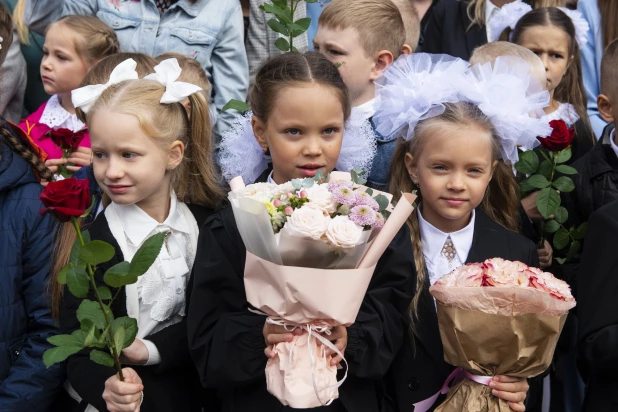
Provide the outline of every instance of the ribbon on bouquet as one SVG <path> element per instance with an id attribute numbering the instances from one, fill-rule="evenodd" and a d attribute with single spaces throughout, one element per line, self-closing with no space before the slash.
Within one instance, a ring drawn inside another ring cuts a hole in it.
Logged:
<path id="1" fill-rule="evenodd" d="M 324 392 L 329 393 L 335 389 L 338 389 L 344 382 L 347 379 L 348 367 L 347 361 L 340 350 L 328 340 L 321 335 L 323 333 L 330 336 L 332 325 L 323 321 L 318 321 L 307 324 L 300 324 L 287 321 L 283 318 L 270 316 L 264 312 L 250 308 L 248 308 L 249 311 L 256 314 L 267 316 L 266 322 L 274 325 L 283 326 L 285 330 L 290 332 L 297 328 L 301 328 L 307 332 L 307 336 L 309 351 L 312 379 L 315 394 L 319 402 L 324 406 L 330 405 L 334 401 L 334 397 L 325 402 L 322 401 L 319 390 L 317 386 L 315 374 L 315 358 L 310 346 L 312 336 L 319 341 L 325 346 L 341 357 L 345 365 L 345 372 L 343 377 L 335 384 L 323 389 Z M 291 354 L 293 354 L 293 348 Z"/>
<path id="2" fill-rule="evenodd" d="M 448 377 L 439 391 L 429 398 L 414 404 L 414 412 L 426 412 L 430 410 L 440 395 L 445 395 L 454 386 L 464 379 L 468 379 L 483 385 L 488 386 L 492 379 L 492 376 L 480 376 L 472 374 L 460 367 L 454 370 Z"/>

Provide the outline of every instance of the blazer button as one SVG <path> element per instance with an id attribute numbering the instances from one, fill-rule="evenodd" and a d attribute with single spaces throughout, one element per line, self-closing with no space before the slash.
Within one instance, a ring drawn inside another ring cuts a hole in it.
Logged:
<path id="1" fill-rule="evenodd" d="M 417 391 L 419 388 L 420 390 L 420 381 L 416 378 L 411 378 L 408 382 L 408 388 L 412 391 Z"/>

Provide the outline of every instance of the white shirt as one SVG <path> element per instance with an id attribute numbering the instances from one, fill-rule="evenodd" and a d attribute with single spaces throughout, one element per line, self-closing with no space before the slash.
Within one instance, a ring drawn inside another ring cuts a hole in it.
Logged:
<path id="1" fill-rule="evenodd" d="M 375 98 L 369 101 L 358 106 L 352 108 L 352 113 L 361 117 L 365 120 L 370 119 L 375 113 Z"/>
<path id="2" fill-rule="evenodd" d="M 146 239 L 157 233 L 168 231 L 171 232 L 154 264 L 145 274 L 139 277 L 137 284 L 139 303 L 138 333 L 137 338 L 141 339 L 148 348 L 149 358 L 146 365 L 160 364 L 160 355 L 155 345 L 144 337 L 161 330 L 182 320 L 185 312 L 185 291 L 188 281 L 195 254 L 190 248 L 190 229 L 184 215 L 177 206 L 177 197 L 172 193 L 169 215 L 163 223 L 159 223 L 136 205 L 119 205 L 112 202 L 108 207 L 114 208 L 118 214 L 126 238 L 126 242 L 132 253 L 136 252 Z"/>
<path id="3" fill-rule="evenodd" d="M 490 25 L 490 22 L 500 10 L 500 8 L 493 4 L 491 0 L 487 0 L 486 4 L 485 13 L 485 22 L 487 38 L 491 40 L 492 36 Z"/>
<path id="4" fill-rule="evenodd" d="M 76 114 L 72 114 L 65 110 L 60 103 L 57 95 L 53 95 L 48 101 L 44 109 L 39 122 L 46 125 L 51 128 L 65 128 L 75 132 L 84 128 L 85 124 L 78 119 Z"/>
<path id="5" fill-rule="evenodd" d="M 610 144 L 616 155 L 618 158 L 618 146 L 615 141 L 615 129 L 613 129 L 611 134 L 610 137 Z"/>
<path id="6" fill-rule="evenodd" d="M 421 207 L 418 210 L 418 216 L 420 228 L 422 248 L 430 280 L 430 284 L 432 285 L 443 276 L 449 273 L 458 267 L 464 265 L 467 260 L 472 244 L 474 232 L 475 216 L 475 211 L 473 210 L 470 222 L 467 226 L 457 232 L 445 233 L 436 228 L 424 219 L 421 212 Z M 450 237 L 456 251 L 456 256 L 450 263 L 442 253 L 443 247 L 449 237 Z"/>

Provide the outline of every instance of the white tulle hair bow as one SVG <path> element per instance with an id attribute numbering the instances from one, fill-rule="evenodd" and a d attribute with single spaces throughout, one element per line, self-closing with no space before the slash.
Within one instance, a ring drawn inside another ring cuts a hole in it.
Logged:
<path id="1" fill-rule="evenodd" d="M 138 74 L 136 70 L 137 63 L 133 59 L 129 58 L 116 66 L 111 73 L 109 81 L 104 84 L 89 85 L 73 90 L 71 94 L 74 107 L 79 108 L 85 113 L 87 113 L 92 105 L 100 96 L 104 91 L 112 85 L 128 80 L 138 79 Z"/>
<path id="2" fill-rule="evenodd" d="M 501 7 L 499 11 L 494 16 L 489 23 L 491 38 L 488 40 L 491 42 L 499 40 L 501 35 L 506 28 L 509 27 L 514 30 L 518 21 L 526 14 L 532 10 L 532 7 L 521 0 L 517 0 L 513 2 L 508 3 Z"/>
<path id="3" fill-rule="evenodd" d="M 415 126 L 421 120 L 437 116 L 443 113 L 445 109 L 445 103 L 453 103 L 459 101 L 458 93 L 454 81 L 460 78 L 469 66 L 467 61 L 447 55 L 435 55 L 423 53 L 417 53 L 410 55 L 402 55 L 394 63 L 381 77 L 376 80 L 376 110 L 373 119 L 377 132 L 386 137 L 390 137 L 396 134 L 400 134 L 407 140 L 412 139 Z"/>
<path id="4" fill-rule="evenodd" d="M 558 8 L 565 13 L 572 21 L 575 28 L 576 36 L 576 40 L 580 48 L 587 44 L 588 40 L 588 33 L 590 29 L 589 23 L 584 19 L 581 13 L 577 10 L 573 10 L 562 7 Z"/>
<path id="5" fill-rule="evenodd" d="M 531 150 L 539 144 L 537 137 L 551 134 L 552 129 L 545 120 L 530 115 L 535 112 L 549 105 L 550 93 L 544 90 L 539 80 L 530 75 L 530 65 L 518 56 L 503 56 L 496 59 L 493 68 L 491 63 L 479 64 L 471 67 L 460 79 L 458 88 L 462 100 L 470 102 L 477 106 L 491 121 L 501 141 L 501 153 L 504 161 L 513 164 L 518 160 L 518 145 L 527 150 Z"/>
<path id="6" fill-rule="evenodd" d="M 158 65 L 154 67 L 155 72 L 144 77 L 144 79 L 156 81 L 165 86 L 166 90 L 161 98 L 160 103 L 165 104 L 177 103 L 181 102 L 189 96 L 202 90 L 200 87 L 186 82 L 177 81 L 182 71 L 176 58 L 171 58 L 161 61 Z"/>

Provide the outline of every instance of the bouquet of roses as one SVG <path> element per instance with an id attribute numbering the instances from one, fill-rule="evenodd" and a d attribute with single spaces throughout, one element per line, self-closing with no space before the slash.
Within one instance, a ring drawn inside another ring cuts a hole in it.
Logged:
<path id="1" fill-rule="evenodd" d="M 493 375 L 504 375 L 523 378 L 531 378 L 544 372 L 551 363 L 555 347 L 569 310 L 576 305 L 567 283 L 547 273 L 519 262 L 512 262 L 496 258 L 481 263 L 465 265 L 438 280 L 429 290 L 436 299 L 441 338 L 444 350 L 445 361 L 459 368 L 455 373 L 462 379 L 448 391 L 447 399 L 435 411 L 510 411 L 508 403 L 492 395 L 488 385 Z"/>
<path id="2" fill-rule="evenodd" d="M 335 346 L 321 336 L 320 332 L 328 333 L 332 327 L 340 325 L 350 326 L 355 320 L 378 260 L 413 210 L 414 194 L 404 194 L 394 209 L 387 194 L 374 192 L 362 185 L 356 173 L 332 172 L 327 183 L 321 183 L 323 177 L 319 175 L 314 179 L 294 180 L 281 185 L 262 183 L 244 186 L 241 178 L 230 181 L 232 191 L 229 195 L 240 234 L 247 250 L 244 279 L 247 301 L 261 313 L 268 316 L 268 322 L 292 328 L 299 327 L 307 331 L 306 335 L 296 336 L 292 342 L 277 344 L 274 349 L 278 356 L 268 361 L 266 372 L 268 390 L 284 404 L 296 408 L 307 408 L 325 405 L 338 397 L 338 388 L 343 381 L 337 382 L 336 367 L 331 365 L 324 352 L 325 346 L 342 356 Z"/>

